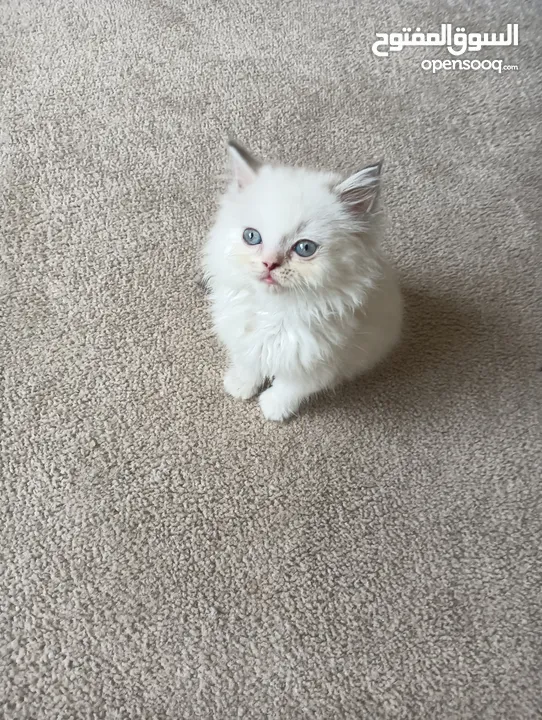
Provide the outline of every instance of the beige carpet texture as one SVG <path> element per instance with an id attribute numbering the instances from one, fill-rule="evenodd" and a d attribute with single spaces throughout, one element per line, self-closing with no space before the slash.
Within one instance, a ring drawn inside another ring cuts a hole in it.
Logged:
<path id="1" fill-rule="evenodd" d="M 542 713 L 542 452 L 541 251 L 542 87 L 540 5 L 534 2 L 333 0 L 4 0 L 0 4 L 0 209 L 2 407 L 0 527 L 0 719 L 5 720 L 536 720 Z M 225 181 L 228 135 L 265 159 L 350 173 L 383 156 L 384 249 L 398 270 L 406 307 L 404 338 L 392 356 L 369 375 L 309 402 L 291 423 L 265 422 L 256 401 L 235 401 L 222 391 L 226 356 L 213 334 L 198 259 Z M 409 46 L 379 58 L 370 50 L 378 32 L 439 31 L 443 22 L 478 33 L 505 32 L 508 23 L 519 24 L 519 44 L 468 51 L 460 58 L 492 61 L 492 68 L 435 70 L 431 61 L 454 59 L 446 47 Z M 494 70 L 499 59 L 518 70 Z"/>

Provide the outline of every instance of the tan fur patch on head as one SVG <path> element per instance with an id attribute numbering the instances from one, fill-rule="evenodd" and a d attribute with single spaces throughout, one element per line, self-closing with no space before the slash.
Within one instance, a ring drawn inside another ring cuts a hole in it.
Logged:
<path id="1" fill-rule="evenodd" d="M 281 244 L 287 249 L 289 250 L 296 241 L 300 239 L 302 234 L 308 223 L 304 221 L 298 224 L 296 229 L 287 235 L 283 236 Z"/>

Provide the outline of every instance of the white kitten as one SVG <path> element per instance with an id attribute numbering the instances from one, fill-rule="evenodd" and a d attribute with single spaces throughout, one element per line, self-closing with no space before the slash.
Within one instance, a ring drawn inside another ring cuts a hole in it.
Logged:
<path id="1" fill-rule="evenodd" d="M 379 214 L 376 209 L 382 163 L 374 164 L 344 180 L 335 174 L 260 163 L 237 143 L 228 142 L 234 173 L 204 251 L 204 269 L 211 293 L 214 328 L 230 354 L 230 365 L 224 380 L 225 391 L 242 400 L 254 396 L 268 378 L 273 384 L 258 398 L 264 417 L 278 422 L 292 416 L 307 397 L 370 369 L 389 352 L 399 338 L 403 305 L 397 283 L 377 244 Z"/>

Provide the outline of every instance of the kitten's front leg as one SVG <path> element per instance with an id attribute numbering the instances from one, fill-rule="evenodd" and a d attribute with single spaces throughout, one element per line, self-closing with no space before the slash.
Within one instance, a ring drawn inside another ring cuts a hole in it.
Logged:
<path id="1" fill-rule="evenodd" d="M 308 376 L 299 376 L 287 378 L 276 377 L 271 387 L 262 393 L 259 399 L 260 408 L 267 419 L 273 421 L 283 421 L 295 414 L 304 400 L 316 393 L 330 387 L 334 384 L 334 376 L 327 372 L 320 375 Z"/>
<path id="2" fill-rule="evenodd" d="M 256 395 L 260 387 L 263 385 L 264 379 L 259 368 L 245 365 L 235 360 L 233 360 L 224 377 L 224 387 L 227 393 L 236 398 L 246 400 Z"/>

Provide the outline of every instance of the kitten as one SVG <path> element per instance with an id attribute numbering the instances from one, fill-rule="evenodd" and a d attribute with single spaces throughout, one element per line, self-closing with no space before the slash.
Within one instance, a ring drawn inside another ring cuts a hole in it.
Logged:
<path id="1" fill-rule="evenodd" d="M 377 205 L 382 163 L 373 164 L 343 180 L 336 174 L 261 163 L 234 141 L 228 143 L 233 174 L 204 250 L 203 265 L 212 300 L 212 312 L 216 333 L 228 350 L 230 363 L 224 379 L 225 392 L 244 400 L 256 395 L 268 378 L 273 384 L 258 397 L 265 418 L 281 422 L 297 412 L 302 402 L 310 396 L 370 369 L 390 351 L 399 338 L 403 306 L 398 285 L 378 246 L 379 216 Z"/>

